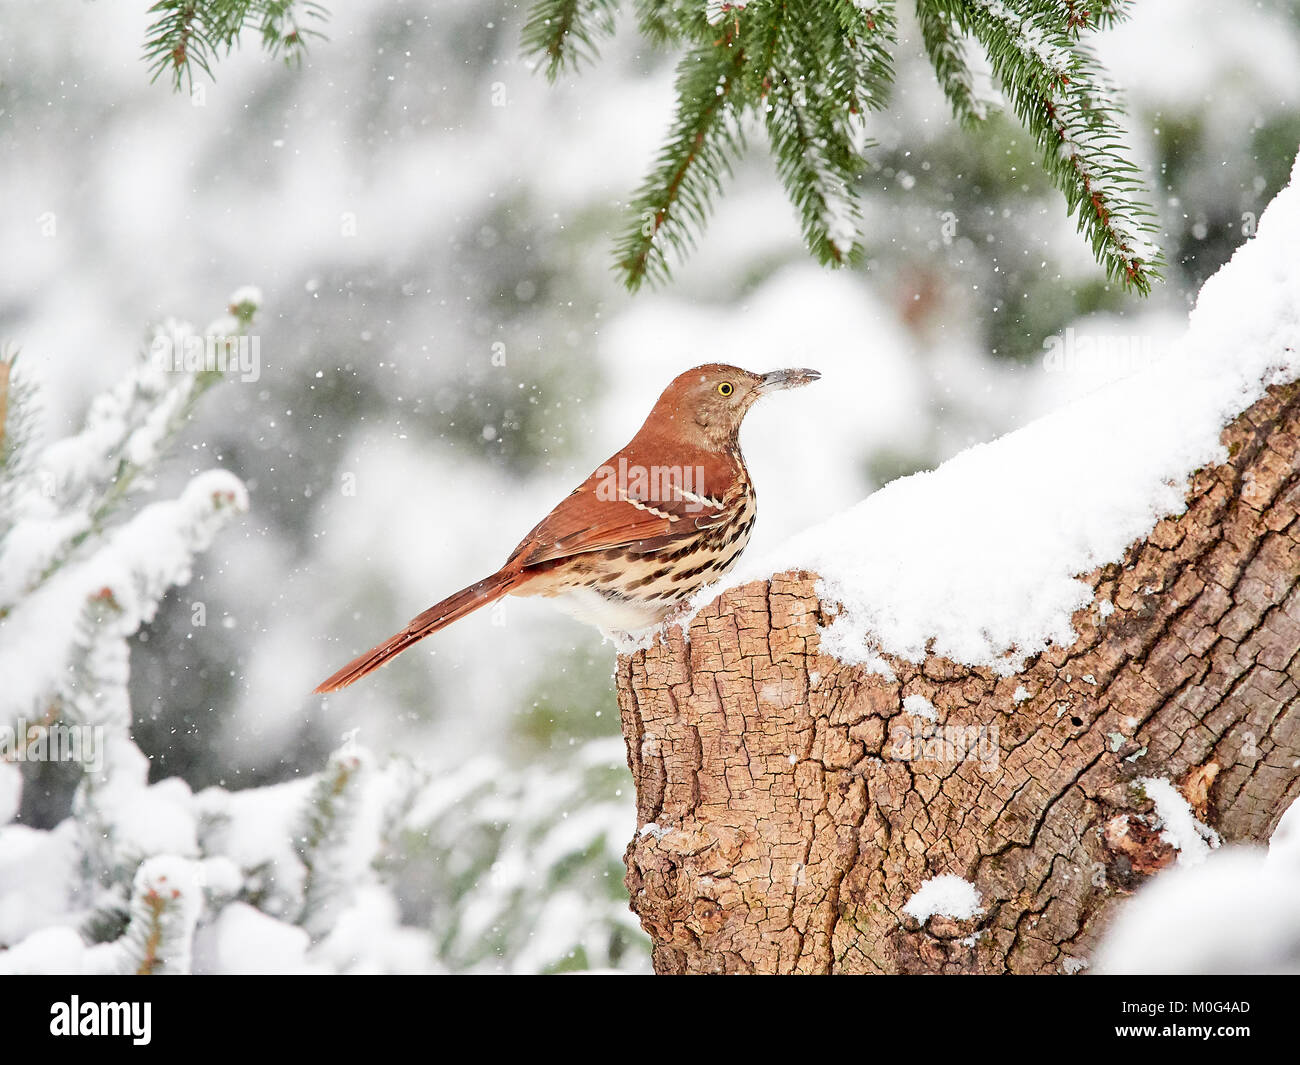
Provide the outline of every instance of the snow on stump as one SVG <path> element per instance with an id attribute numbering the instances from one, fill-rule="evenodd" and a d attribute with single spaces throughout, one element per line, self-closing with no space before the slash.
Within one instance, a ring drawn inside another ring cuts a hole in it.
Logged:
<path id="1" fill-rule="evenodd" d="M 1074 973 L 1085 967 L 1128 895 L 1165 867 L 1201 861 L 1220 842 L 1265 841 L 1300 788 L 1300 317 L 1300 184 L 1293 176 L 1245 247 L 1204 287 L 1179 354 L 932 472 L 900 481 L 741 574 L 689 622 L 618 658 L 618 699 L 637 796 L 638 830 L 625 855 L 632 908 L 652 938 L 658 972 L 873 972 Z M 940 882 L 949 898 L 960 879 L 974 905 L 924 905 Z"/>

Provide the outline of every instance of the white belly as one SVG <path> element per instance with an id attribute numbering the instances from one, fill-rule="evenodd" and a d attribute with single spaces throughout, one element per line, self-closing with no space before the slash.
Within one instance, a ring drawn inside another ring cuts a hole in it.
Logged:
<path id="1" fill-rule="evenodd" d="M 632 602 L 604 596 L 590 588 L 577 587 L 547 598 L 549 602 L 572 617 L 598 628 L 606 635 L 633 633 L 658 625 L 671 610 L 673 604 L 649 604 Z"/>

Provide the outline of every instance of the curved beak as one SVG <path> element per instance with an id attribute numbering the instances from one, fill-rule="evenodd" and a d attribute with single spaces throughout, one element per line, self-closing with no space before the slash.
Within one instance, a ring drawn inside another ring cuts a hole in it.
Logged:
<path id="1" fill-rule="evenodd" d="M 764 374 L 759 382 L 758 391 L 763 394 L 775 391 L 799 387 L 813 382 L 819 379 L 821 375 L 818 371 L 805 368 L 777 370 Z"/>

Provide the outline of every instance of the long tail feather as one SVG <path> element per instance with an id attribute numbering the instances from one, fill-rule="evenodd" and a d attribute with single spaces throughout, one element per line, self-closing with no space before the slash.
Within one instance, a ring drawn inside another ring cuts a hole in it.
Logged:
<path id="1" fill-rule="evenodd" d="M 450 596 L 426 610 L 412 620 L 405 629 L 353 660 L 318 686 L 314 693 L 329 693 L 346 687 L 380 667 L 393 657 L 425 637 L 506 594 L 520 579 L 519 574 L 500 571 Z"/>

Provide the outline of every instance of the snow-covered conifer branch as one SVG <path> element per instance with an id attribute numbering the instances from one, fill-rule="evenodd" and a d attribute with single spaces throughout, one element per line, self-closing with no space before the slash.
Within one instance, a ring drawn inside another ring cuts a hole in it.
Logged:
<path id="1" fill-rule="evenodd" d="M 104 525 L 134 485 L 148 477 L 201 394 L 222 376 L 219 370 L 172 370 L 144 353 L 123 382 L 94 400 L 81 433 L 53 444 L 31 462 L 4 468 L 2 499 L 8 504 L 0 540 L 0 670 L 11 679 L 0 702 L 0 720 L 57 718 L 68 723 L 110 726 L 123 732 L 129 722 L 126 639 L 152 617 L 168 588 L 188 581 L 194 556 L 207 548 L 224 522 L 247 508 L 245 487 L 231 474 L 216 469 L 195 477 L 178 499 L 153 503 L 110 532 Z M 171 324 L 163 335 L 174 346 L 193 334 L 186 326 Z M 243 327 L 234 317 L 213 326 L 223 337 Z M 240 300 L 239 314 L 248 319 L 251 300 Z M 20 417 L 11 404 L 7 422 Z"/>
<path id="2" fill-rule="evenodd" d="M 448 929 L 476 928 L 477 914 L 492 913 L 493 937 L 534 968 L 643 965 L 644 952 L 621 890 L 619 855 L 632 810 L 622 803 L 589 801 L 616 791 L 608 774 L 625 771 L 618 744 L 577 752 L 578 765 L 534 766 L 519 786 L 504 765 L 485 759 L 474 798 L 492 822 L 467 825 L 456 803 L 431 811 L 428 800 L 445 776 L 402 760 L 380 762 L 349 741 L 314 776 L 241 791 L 212 786 L 195 795 L 179 776 L 150 782 L 151 761 L 134 740 L 129 686 L 131 639 L 154 615 L 168 590 L 189 580 L 196 558 L 249 503 L 236 476 L 218 469 L 196 475 L 177 497 L 136 506 L 137 489 L 146 485 L 201 394 L 222 375 L 153 356 L 185 350 L 195 331 L 172 324 L 158 331 L 161 347 L 132 365 L 121 383 L 94 401 L 83 431 L 42 448 L 34 431 L 36 395 L 8 359 L 3 420 L 9 444 L 0 467 L 0 499 L 7 503 L 0 543 L 5 610 L 0 622 L 0 972 L 413 972 L 434 969 Z M 33 827 L 23 792 L 39 765 L 57 759 L 70 764 L 63 778 L 72 812 L 50 830 Z M 449 872 L 454 862 L 423 864 L 432 840 L 458 854 L 469 833 L 480 833 L 472 849 L 484 887 Z M 260 297 L 243 288 L 207 335 L 225 338 L 248 326 Z M 396 882 L 418 875 L 423 894 L 440 897 L 439 913 L 413 925 Z M 487 938 L 467 933 L 453 952 L 459 963 L 489 969 L 499 963 Z M 513 870 L 508 904 L 486 884 L 494 869 Z M 541 892 L 518 871 L 524 866 L 554 875 L 555 892 Z"/>
<path id="3" fill-rule="evenodd" d="M 126 379 L 93 400 L 82 431 L 48 446 L 37 459 L 6 464 L 0 508 L 0 619 L 7 614 L 18 597 L 29 593 L 51 577 L 87 537 L 101 529 L 141 478 L 154 466 L 205 391 L 223 377 L 221 370 L 199 366 L 187 371 L 156 356 L 181 351 L 195 341 L 222 343 L 242 335 L 256 308 L 256 290 L 248 290 L 226 315 L 212 323 L 200 338 L 186 323 L 170 321 L 156 328 Z M 12 402 L 6 422 L 21 425 L 30 402 L 15 410 Z"/>
<path id="4" fill-rule="evenodd" d="M 928 0 L 917 0 L 916 12 L 923 45 L 940 84 L 958 121 L 968 127 L 986 118 L 989 112 L 989 102 L 977 96 L 973 76 L 965 49 L 965 41 L 952 15 Z"/>
<path id="5" fill-rule="evenodd" d="M 332 755 L 326 767 L 313 784 L 296 839 L 296 851 L 305 871 L 302 889 L 302 907 L 299 923 L 316 937 L 324 936 L 345 904 L 349 874 L 349 848 L 357 819 L 365 765 L 371 756 L 353 743 L 348 743 Z"/>
<path id="6" fill-rule="evenodd" d="M 202 907 L 202 891 L 194 863 L 173 857 L 155 857 L 141 863 L 135 873 L 129 909 L 129 924 L 118 939 L 94 948 L 87 953 L 87 968 L 94 972 L 142 975 L 169 975 L 190 973 L 193 936 Z"/>

